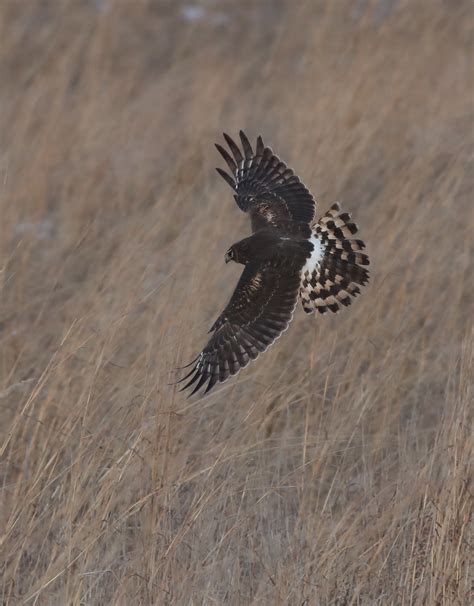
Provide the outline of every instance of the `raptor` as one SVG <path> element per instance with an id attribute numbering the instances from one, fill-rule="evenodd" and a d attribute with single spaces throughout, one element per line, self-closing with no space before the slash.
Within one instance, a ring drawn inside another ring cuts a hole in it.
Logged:
<path id="1" fill-rule="evenodd" d="M 219 173 L 231 187 L 238 207 L 250 215 L 252 235 L 232 245 L 225 254 L 225 262 L 233 261 L 245 266 L 230 301 L 210 329 L 211 337 L 201 353 L 186 368 L 192 368 L 180 381 L 187 381 L 182 389 L 192 388 L 190 396 L 205 386 L 204 393 L 208 392 L 218 383 L 222 383 L 264 352 L 289 327 L 299 298 L 306 313 L 337 312 L 341 307 L 348 306 L 368 281 L 368 256 L 362 252 L 365 247 L 363 240 L 353 238 L 358 229 L 348 213 L 342 211 L 337 202 L 315 223 L 315 204 L 312 194 L 288 166 L 258 136 L 254 150 L 244 132 L 239 132 L 241 148 L 228 135 L 223 134 L 229 150 L 216 143 L 217 149 L 225 161 L 230 172 L 217 168 Z"/>

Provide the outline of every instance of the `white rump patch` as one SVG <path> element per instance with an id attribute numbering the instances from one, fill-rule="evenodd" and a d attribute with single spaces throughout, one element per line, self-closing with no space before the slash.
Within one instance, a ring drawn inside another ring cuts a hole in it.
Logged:
<path id="1" fill-rule="evenodd" d="M 317 235 L 313 233 L 311 236 L 310 241 L 313 245 L 313 249 L 310 257 L 306 262 L 302 270 L 302 277 L 307 273 L 311 274 L 317 269 L 318 269 L 324 256 L 325 249 Z"/>

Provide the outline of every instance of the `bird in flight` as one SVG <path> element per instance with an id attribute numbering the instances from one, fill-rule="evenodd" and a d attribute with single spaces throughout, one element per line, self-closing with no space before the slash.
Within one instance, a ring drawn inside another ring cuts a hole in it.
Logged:
<path id="1" fill-rule="evenodd" d="M 191 396 L 206 385 L 204 393 L 208 393 L 218 382 L 222 383 L 264 352 L 288 328 L 299 298 L 305 312 L 336 312 L 343 306 L 348 306 L 360 292 L 359 286 L 368 283 L 368 256 L 361 251 L 366 247 L 363 241 L 351 238 L 358 229 L 348 213 L 342 211 L 338 203 L 333 204 L 324 216 L 314 223 L 315 200 L 307 188 L 287 165 L 277 157 L 259 135 L 254 151 L 246 135 L 240 130 L 241 149 L 225 132 L 224 137 L 230 152 L 220 145 L 215 145 L 228 166 L 230 174 L 220 168 L 216 169 L 233 190 L 235 200 L 239 208 L 250 215 L 252 235 L 232 245 L 225 254 L 225 262 L 233 261 L 245 266 L 229 303 L 210 329 L 211 337 L 201 353 L 189 364 L 183 368 L 193 367 L 179 382 L 187 381 L 182 390 L 192 388 Z"/>

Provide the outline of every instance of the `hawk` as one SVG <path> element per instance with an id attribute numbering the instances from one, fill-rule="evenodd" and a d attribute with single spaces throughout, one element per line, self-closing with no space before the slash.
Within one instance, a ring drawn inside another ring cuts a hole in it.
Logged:
<path id="1" fill-rule="evenodd" d="M 220 145 L 215 146 L 229 167 L 230 174 L 220 168 L 216 169 L 232 189 L 238 207 L 250 215 L 252 235 L 232 245 L 225 254 L 225 262 L 233 261 L 245 266 L 229 303 L 210 329 L 211 337 L 202 351 L 186 368 L 193 367 L 178 383 L 188 379 L 182 390 L 192 387 L 191 396 L 206 384 L 204 393 L 208 393 L 217 383 L 225 381 L 265 351 L 289 327 L 299 298 L 305 312 L 336 312 L 343 306 L 348 306 L 368 281 L 368 256 L 362 252 L 365 246 L 362 240 L 352 238 L 358 229 L 348 213 L 342 211 L 336 202 L 320 220 L 314 224 L 315 201 L 308 189 L 287 165 L 258 136 L 254 151 L 246 135 L 240 130 L 241 149 L 227 134 L 223 135 L 230 152 Z"/>

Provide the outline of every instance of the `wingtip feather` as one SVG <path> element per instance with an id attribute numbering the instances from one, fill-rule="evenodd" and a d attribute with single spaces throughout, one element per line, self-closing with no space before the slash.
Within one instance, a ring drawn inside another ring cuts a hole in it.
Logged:
<path id="1" fill-rule="evenodd" d="M 223 133 L 224 138 L 226 141 L 232 153 L 237 164 L 238 165 L 243 161 L 243 157 L 241 152 L 239 148 L 232 138 L 226 133 Z"/>
<path id="2" fill-rule="evenodd" d="M 230 175 L 220 168 L 216 166 L 216 170 L 219 174 L 228 184 L 234 191 L 236 186 L 234 179 L 230 176 Z"/>
<path id="3" fill-rule="evenodd" d="M 237 170 L 237 166 L 234 160 L 227 151 L 220 144 L 216 143 L 215 142 L 215 146 L 218 151 L 225 161 L 229 168 L 232 173 L 235 173 Z"/>
<path id="4" fill-rule="evenodd" d="M 248 139 L 243 130 L 239 130 L 239 134 L 242 144 L 244 150 L 245 158 L 248 160 L 252 159 L 254 155 L 252 147 Z"/>

